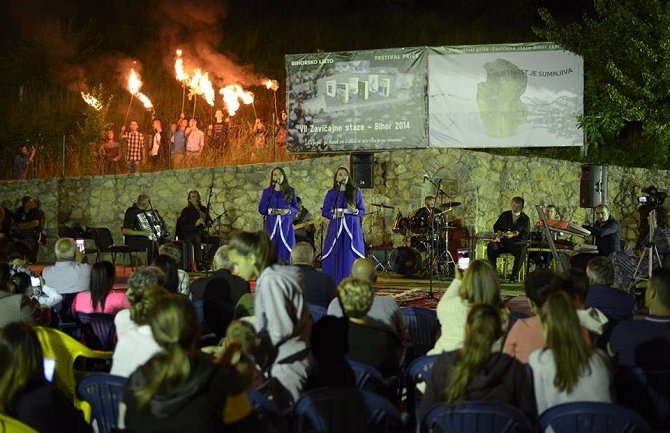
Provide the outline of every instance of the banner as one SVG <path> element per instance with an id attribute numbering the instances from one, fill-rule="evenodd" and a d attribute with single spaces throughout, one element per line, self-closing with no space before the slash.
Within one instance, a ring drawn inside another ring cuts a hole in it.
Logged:
<path id="1" fill-rule="evenodd" d="M 287 147 L 290 152 L 327 152 L 416 148 L 428 146 L 427 103 L 426 95 L 427 83 L 427 52 L 425 47 L 330 53 L 286 55 L 288 106 L 288 140 Z"/>
<path id="2" fill-rule="evenodd" d="M 583 114 L 583 58 L 550 43 L 520 44 L 446 47 L 431 47 L 428 59 L 429 93 L 429 134 L 431 147 L 491 148 L 496 147 L 538 147 L 583 146 L 583 134 L 577 123 L 577 116 Z"/>

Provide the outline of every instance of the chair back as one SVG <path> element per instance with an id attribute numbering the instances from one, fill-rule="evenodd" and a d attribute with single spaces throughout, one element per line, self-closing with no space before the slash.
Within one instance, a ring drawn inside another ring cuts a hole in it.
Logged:
<path id="1" fill-rule="evenodd" d="M 314 323 L 321 319 L 323 316 L 327 315 L 327 310 L 325 307 L 318 305 L 310 303 L 307 303 L 312 319 L 313 324 Z"/>
<path id="2" fill-rule="evenodd" d="M 395 406 L 385 398 L 373 392 L 347 387 L 324 387 L 307 392 L 302 395 L 293 407 L 291 421 L 293 432 L 332 433 L 389 433 L 403 431 L 403 426 L 400 416 Z"/>
<path id="3" fill-rule="evenodd" d="M 427 308 L 413 307 L 405 307 L 401 309 L 407 323 L 409 334 L 409 340 L 410 346 L 408 351 L 407 362 L 411 362 L 414 359 L 425 354 L 434 347 L 439 327 L 436 311 Z"/>
<path id="4" fill-rule="evenodd" d="M 100 227 L 91 228 L 93 235 L 94 241 L 96 248 L 101 249 L 109 248 L 110 246 L 114 245 L 114 241 L 111 232 L 109 228 Z"/>
<path id="5" fill-rule="evenodd" d="M 619 368 L 614 377 L 614 382 L 618 403 L 629 408 L 642 415 L 653 427 L 658 429 L 670 427 L 670 370 L 647 370 L 640 368 Z"/>
<path id="6" fill-rule="evenodd" d="M 407 392 L 407 409 L 409 417 L 409 421 L 413 426 L 416 421 L 416 415 L 420 406 L 421 399 L 418 395 L 417 385 L 420 383 L 426 383 L 431 373 L 432 367 L 438 355 L 424 355 L 412 361 L 405 371 L 405 379 L 404 381 Z"/>
<path id="7" fill-rule="evenodd" d="M 82 333 L 86 346 L 94 350 L 113 351 L 115 347 L 117 340 L 116 330 L 114 322 L 114 315 L 99 313 L 77 313 L 77 323 Z"/>
<path id="8" fill-rule="evenodd" d="M 471 401 L 465 401 L 460 403 L 447 405 L 442 403 L 433 406 L 422 419 L 419 428 L 420 433 L 426 433 L 431 432 L 440 433 L 530 433 L 534 431 L 530 420 L 518 408 L 502 403 Z"/>
<path id="9" fill-rule="evenodd" d="M 77 384 L 77 394 L 78 398 L 89 403 L 92 409 L 92 417 L 96 420 L 99 433 L 110 433 L 117 428 L 117 423 L 119 415 L 119 404 L 122 400 L 122 393 L 123 387 L 127 379 L 124 377 L 103 373 L 95 373 L 82 377 Z"/>
<path id="10" fill-rule="evenodd" d="M 235 305 L 229 302 L 223 300 L 212 298 L 203 298 L 204 323 L 207 329 L 216 335 L 217 339 L 225 337 L 228 325 L 232 322 L 235 310 Z"/>
<path id="11" fill-rule="evenodd" d="M 546 431 L 550 426 L 554 433 L 651 433 L 651 429 L 648 423 L 639 415 L 633 411 L 617 404 L 597 402 L 573 402 L 561 404 L 550 408 L 541 414 L 538 421 L 542 431 Z"/>
<path id="12" fill-rule="evenodd" d="M 16 419 L 4 414 L 0 413 L 0 433 L 39 433 L 31 427 Z"/>

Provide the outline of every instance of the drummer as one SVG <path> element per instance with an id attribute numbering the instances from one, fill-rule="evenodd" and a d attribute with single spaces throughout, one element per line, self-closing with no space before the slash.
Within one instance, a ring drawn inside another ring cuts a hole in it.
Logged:
<path id="1" fill-rule="evenodd" d="M 435 208 L 435 197 L 431 196 L 426 196 L 424 200 L 425 206 L 416 211 L 412 219 L 414 227 L 421 228 L 423 233 L 430 233 L 430 222 L 435 221 L 436 225 L 439 225 L 442 212 L 440 208 Z"/>

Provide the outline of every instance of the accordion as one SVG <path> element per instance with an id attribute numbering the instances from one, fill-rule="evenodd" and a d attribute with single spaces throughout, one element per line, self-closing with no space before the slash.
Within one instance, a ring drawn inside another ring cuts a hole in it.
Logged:
<path id="1" fill-rule="evenodd" d="M 163 219 L 156 209 L 139 213 L 137 216 L 138 223 L 142 230 L 150 232 L 149 239 L 153 241 L 158 241 L 169 237 L 169 232 L 167 231 L 167 227 Z"/>

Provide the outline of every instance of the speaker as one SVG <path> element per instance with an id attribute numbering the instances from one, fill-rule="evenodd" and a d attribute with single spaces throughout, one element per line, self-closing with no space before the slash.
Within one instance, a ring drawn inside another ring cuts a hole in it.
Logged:
<path id="1" fill-rule="evenodd" d="M 352 153 L 350 156 L 350 169 L 353 179 L 353 180 L 357 187 L 362 188 L 374 188 L 374 153 Z"/>
<path id="2" fill-rule="evenodd" d="M 580 208 L 593 208 L 601 204 L 607 204 L 607 198 L 608 185 L 607 181 L 608 167 L 601 165 L 582 165 L 580 177 Z"/>

